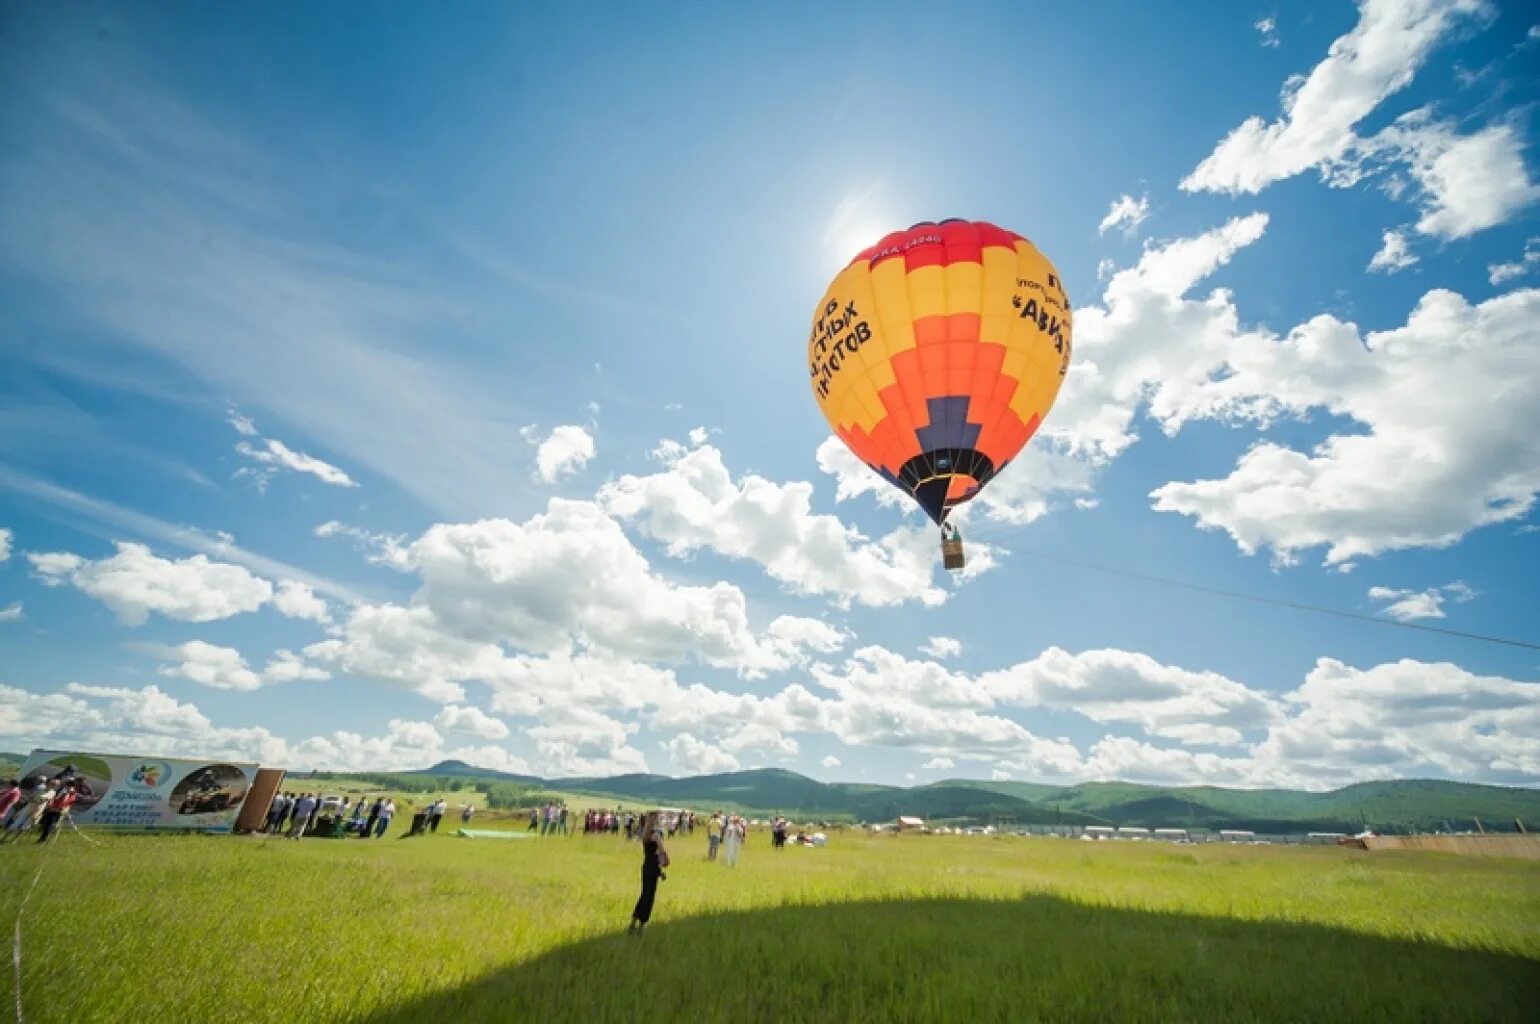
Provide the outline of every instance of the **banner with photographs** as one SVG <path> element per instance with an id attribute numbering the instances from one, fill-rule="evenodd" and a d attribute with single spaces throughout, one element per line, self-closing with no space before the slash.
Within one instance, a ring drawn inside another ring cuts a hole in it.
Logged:
<path id="1" fill-rule="evenodd" d="M 149 829 L 191 829 L 209 832 L 230 832 L 258 770 L 256 763 L 112 755 L 39 749 L 32 752 L 25 761 L 20 778 L 40 777 L 51 780 L 77 779 L 78 798 L 70 814 L 81 825 Z"/>

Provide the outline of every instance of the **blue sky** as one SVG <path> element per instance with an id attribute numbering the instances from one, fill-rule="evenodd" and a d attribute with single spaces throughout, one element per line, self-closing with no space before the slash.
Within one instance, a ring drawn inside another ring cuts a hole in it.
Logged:
<path id="1" fill-rule="evenodd" d="M 8 10 L 0 45 L 0 625 L 0 743 L 247 755 L 296 767 L 418 767 L 445 756 L 549 775 L 787 766 L 819 777 L 901 782 L 960 776 L 1330 786 L 1362 778 L 1432 776 L 1527 784 L 1540 780 L 1540 658 L 1535 651 L 1285 610 L 1099 572 L 1049 556 L 1414 623 L 1535 641 L 1540 579 L 1540 198 L 1534 145 L 1540 30 L 1517 8 L 1469 0 L 1132 9 L 970 5 L 959 13 L 915 6 L 530 10 L 488 5 Z M 1076 364 L 1030 450 L 967 511 L 973 570 L 947 579 L 921 516 L 838 448 L 807 392 L 802 339 L 823 285 L 851 254 L 895 227 L 953 215 L 991 220 L 1026 234 L 1056 261 L 1076 307 Z"/>

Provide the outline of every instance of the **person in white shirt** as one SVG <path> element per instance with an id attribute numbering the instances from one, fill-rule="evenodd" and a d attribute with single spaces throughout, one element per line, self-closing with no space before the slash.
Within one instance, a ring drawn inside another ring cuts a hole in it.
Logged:
<path id="1" fill-rule="evenodd" d="M 311 817 L 318 803 L 315 797 L 306 792 L 297 802 L 288 834 L 288 837 L 298 841 L 309 826 Z"/>
<path id="2" fill-rule="evenodd" d="M 430 831 L 436 833 L 442 818 L 447 809 L 447 802 L 442 798 L 431 806 L 430 810 L 429 825 Z"/>
<path id="3" fill-rule="evenodd" d="M 393 800 L 386 800 L 377 821 L 374 834 L 376 838 L 383 836 L 388 829 L 396 809 Z"/>
<path id="4" fill-rule="evenodd" d="M 728 866 L 736 866 L 742 844 L 746 834 L 745 826 L 742 818 L 734 814 L 729 821 L 724 831 L 724 845 L 725 861 Z"/>

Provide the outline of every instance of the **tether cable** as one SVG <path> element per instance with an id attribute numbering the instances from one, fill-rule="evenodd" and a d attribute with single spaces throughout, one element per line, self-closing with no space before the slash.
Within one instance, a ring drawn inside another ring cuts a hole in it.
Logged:
<path id="1" fill-rule="evenodd" d="M 1502 637 L 1412 622 L 1404 622 L 1372 615 L 1275 598 L 1106 566 L 1060 555 L 1028 549 L 1012 548 L 1015 552 L 1109 574 L 1263 604 L 1381 625 L 1530 650 L 1540 650 L 1540 642 Z"/>

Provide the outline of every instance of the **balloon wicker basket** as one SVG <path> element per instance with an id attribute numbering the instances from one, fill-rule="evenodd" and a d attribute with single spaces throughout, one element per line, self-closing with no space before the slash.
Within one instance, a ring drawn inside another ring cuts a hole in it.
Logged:
<path id="1" fill-rule="evenodd" d="M 949 570 L 960 570 L 964 568 L 966 563 L 962 539 L 944 539 L 941 544 L 944 567 Z"/>

